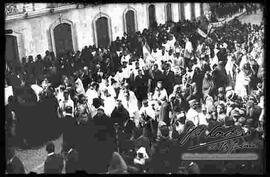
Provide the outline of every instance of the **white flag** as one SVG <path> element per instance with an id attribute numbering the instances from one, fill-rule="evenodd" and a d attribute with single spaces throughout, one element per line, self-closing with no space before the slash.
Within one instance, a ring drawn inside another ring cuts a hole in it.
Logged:
<path id="1" fill-rule="evenodd" d="M 150 62 L 155 60 L 154 59 L 150 53 L 150 52 L 144 44 L 143 49 L 143 56 L 146 63 L 152 63 Z"/>

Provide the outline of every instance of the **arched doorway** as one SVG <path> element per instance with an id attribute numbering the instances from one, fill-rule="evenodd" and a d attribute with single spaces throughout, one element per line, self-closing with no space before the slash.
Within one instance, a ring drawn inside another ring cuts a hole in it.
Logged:
<path id="1" fill-rule="evenodd" d="M 109 31 L 108 18 L 103 16 L 103 17 L 98 18 L 95 22 L 97 39 L 97 46 L 101 48 L 105 48 L 109 47 L 110 43 Z"/>
<path id="2" fill-rule="evenodd" d="M 15 65 L 19 64 L 19 57 L 18 50 L 17 37 L 15 36 L 10 35 L 6 35 L 6 39 L 5 52 L 5 59 L 6 63 L 10 69 L 12 67 Z"/>
<path id="3" fill-rule="evenodd" d="M 179 18 L 180 20 L 184 20 L 185 18 L 184 5 L 182 2 L 181 4 L 179 4 L 180 13 L 179 11 L 180 17 Z"/>
<path id="4" fill-rule="evenodd" d="M 166 20 L 167 22 L 171 22 L 172 20 L 172 8 L 170 3 L 166 5 L 166 18 L 167 16 Z"/>
<path id="5" fill-rule="evenodd" d="M 66 54 L 71 51 L 73 51 L 73 43 L 72 36 L 71 25 L 67 23 L 62 23 L 58 25 L 53 29 L 53 32 L 56 56 L 58 57 Z"/>
<path id="6" fill-rule="evenodd" d="M 191 3 L 191 20 L 194 20 L 195 18 L 195 4 L 193 3 Z"/>
<path id="7" fill-rule="evenodd" d="M 204 15 L 203 8 L 203 3 L 200 3 L 200 16 L 203 16 Z"/>
<path id="8" fill-rule="evenodd" d="M 125 20 L 124 24 L 125 22 L 125 31 L 127 34 L 131 34 L 136 32 L 135 16 L 135 12 L 132 10 L 128 10 L 124 15 Z"/>
<path id="9" fill-rule="evenodd" d="M 150 5 L 148 8 L 149 16 L 149 27 L 153 27 L 154 24 L 156 24 L 156 20 L 155 7 L 154 5 Z"/>

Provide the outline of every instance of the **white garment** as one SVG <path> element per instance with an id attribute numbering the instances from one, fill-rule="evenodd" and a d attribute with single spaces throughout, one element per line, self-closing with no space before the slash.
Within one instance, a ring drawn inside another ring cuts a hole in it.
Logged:
<path id="1" fill-rule="evenodd" d="M 245 64 L 248 63 L 248 60 L 246 55 L 244 55 L 241 60 L 239 67 L 241 70 Z"/>
<path id="2" fill-rule="evenodd" d="M 78 95 L 83 94 L 85 94 L 85 92 L 82 82 L 80 78 L 79 78 L 75 81 L 75 85 L 76 91 Z"/>
<path id="3" fill-rule="evenodd" d="M 189 41 L 187 41 L 185 45 L 185 57 L 190 58 L 192 57 L 190 56 L 193 50 L 192 43 Z"/>
<path id="4" fill-rule="evenodd" d="M 160 101 L 164 99 L 165 97 L 167 101 L 168 99 L 168 97 L 166 89 L 163 88 L 161 91 L 157 91 L 156 89 L 153 95 L 153 99 L 155 100 L 159 100 Z"/>
<path id="5" fill-rule="evenodd" d="M 39 101 L 39 95 L 43 90 L 43 88 L 38 85 L 34 84 L 32 85 L 31 86 L 31 87 L 34 91 L 37 97 L 37 101 Z"/>
<path id="6" fill-rule="evenodd" d="M 9 96 L 13 96 L 13 90 L 12 86 L 7 86 L 9 87 L 6 87 L 4 91 L 5 93 L 4 92 L 5 96 L 5 105 L 9 104 L 8 103 L 8 98 Z"/>
<path id="7" fill-rule="evenodd" d="M 119 94 L 118 99 L 121 100 L 122 103 L 124 107 L 128 110 L 130 117 L 134 117 L 135 116 L 137 111 L 138 111 L 138 102 L 136 97 L 134 93 L 134 92 L 129 90 L 129 99 L 128 101 L 124 93 L 124 90 L 120 90 Z"/>
<path id="8" fill-rule="evenodd" d="M 208 115 L 204 114 L 202 113 L 203 112 L 199 113 L 198 117 L 199 115 L 199 125 L 204 125 L 208 126 L 208 123 L 206 118 L 207 116 Z"/>
<path id="9" fill-rule="evenodd" d="M 65 108 L 68 106 L 72 107 L 72 113 L 70 114 L 74 115 L 74 102 L 70 99 L 66 100 L 64 100 L 60 101 L 59 106 L 62 111 L 63 111 L 63 115 L 66 116 L 66 113 Z"/>
<path id="10" fill-rule="evenodd" d="M 124 61 L 128 63 L 130 58 L 132 57 L 128 54 L 129 55 L 123 56 L 122 55 L 121 62 L 122 64 Z"/>
<path id="11" fill-rule="evenodd" d="M 85 95 L 87 98 L 89 106 L 90 105 L 92 105 L 93 101 L 94 98 L 98 98 L 98 94 L 96 90 L 93 89 L 93 90 L 89 88 L 86 93 Z"/>
<path id="12" fill-rule="evenodd" d="M 247 96 L 248 92 L 247 94 L 247 91 L 246 87 L 249 85 L 250 81 L 250 77 L 246 76 L 245 75 L 243 71 L 242 70 L 239 74 L 238 73 L 236 77 L 235 92 L 236 94 L 243 98 L 243 97 Z"/>
<path id="13" fill-rule="evenodd" d="M 122 71 L 123 78 L 128 79 L 130 77 L 131 71 L 132 68 L 128 65 L 127 67 L 122 69 L 123 73 Z"/>
<path id="14" fill-rule="evenodd" d="M 232 61 L 232 57 L 228 56 L 227 58 L 228 60 L 225 67 L 226 73 L 231 76 L 232 79 L 233 77 L 233 71 L 234 73 L 233 68 L 234 63 Z"/>
<path id="15" fill-rule="evenodd" d="M 197 126 L 199 125 L 199 113 L 195 110 L 192 108 L 190 108 L 187 113 L 186 116 L 186 123 L 188 121 L 192 121 L 196 127 Z"/>
<path id="16" fill-rule="evenodd" d="M 123 76 L 123 72 L 121 73 L 119 72 L 118 71 L 114 77 L 114 80 L 118 82 L 119 83 L 121 83 L 122 82 L 124 77 Z"/>
<path id="17" fill-rule="evenodd" d="M 147 106 L 147 107 L 142 106 L 140 110 L 139 109 L 139 113 L 140 117 L 142 114 L 146 114 L 147 115 L 153 119 L 155 119 L 155 112 L 152 108 L 151 106 Z"/>
<path id="18" fill-rule="evenodd" d="M 113 96 L 109 96 L 111 97 L 105 97 L 104 100 L 104 111 L 107 116 L 111 116 L 112 111 L 113 111 L 116 106 L 116 102 Z"/>

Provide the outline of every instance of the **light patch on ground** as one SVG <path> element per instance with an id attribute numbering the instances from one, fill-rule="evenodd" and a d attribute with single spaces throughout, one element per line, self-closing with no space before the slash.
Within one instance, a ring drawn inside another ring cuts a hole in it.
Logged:
<path id="1" fill-rule="evenodd" d="M 46 147 L 46 145 L 43 146 L 37 149 L 33 149 L 25 150 L 16 149 L 15 152 L 17 156 L 22 162 L 24 165 L 26 172 L 27 173 L 31 172 L 30 171 L 38 173 L 43 173 L 44 171 L 44 166 L 43 166 L 47 156 Z M 53 142 L 55 146 L 55 151 L 56 153 L 60 153 L 62 149 L 63 140 L 61 135 L 59 138 L 51 142 Z"/>

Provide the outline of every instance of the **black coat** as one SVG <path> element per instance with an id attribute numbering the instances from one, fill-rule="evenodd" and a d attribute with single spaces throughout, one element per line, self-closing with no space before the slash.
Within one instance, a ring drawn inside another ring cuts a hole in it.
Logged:
<path id="1" fill-rule="evenodd" d="M 134 83 L 135 89 L 135 94 L 138 100 L 141 101 L 147 97 L 147 86 L 148 82 L 146 77 L 145 76 L 139 77 L 141 76 L 136 76 L 135 81 L 135 85 Z"/>
<path id="2" fill-rule="evenodd" d="M 129 119 L 129 112 L 123 107 L 119 108 L 115 108 L 111 114 L 111 117 L 112 123 L 117 123 L 121 126 L 123 126 L 124 122 L 128 119 Z"/>
<path id="3" fill-rule="evenodd" d="M 163 85 L 166 90 L 169 96 L 173 91 L 173 87 L 175 83 L 175 76 L 173 72 L 174 71 L 170 71 L 167 73 L 162 74 L 164 75 L 164 78 Z"/>
<path id="4" fill-rule="evenodd" d="M 51 174 L 61 174 L 63 169 L 64 164 L 63 157 L 59 154 L 54 154 L 52 155 L 47 157 L 47 158 L 44 165 L 44 173 Z"/>

